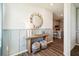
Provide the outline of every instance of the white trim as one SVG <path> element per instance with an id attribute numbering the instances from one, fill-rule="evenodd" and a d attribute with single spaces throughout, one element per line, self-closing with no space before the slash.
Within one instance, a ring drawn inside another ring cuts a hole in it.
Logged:
<path id="1" fill-rule="evenodd" d="M 52 42 L 54 41 L 50 41 L 48 42 L 46 43 L 48 44 Z"/>
<path id="2" fill-rule="evenodd" d="M 25 50 L 20 52 L 10 55 L 11 56 L 15 56 L 22 53 L 27 52 L 29 51 L 27 50 Z"/>

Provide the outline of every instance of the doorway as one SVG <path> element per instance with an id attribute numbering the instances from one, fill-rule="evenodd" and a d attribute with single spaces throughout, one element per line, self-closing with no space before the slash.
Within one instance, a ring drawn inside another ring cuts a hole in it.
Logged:
<path id="1" fill-rule="evenodd" d="M 58 7 L 58 5 L 57 7 L 56 5 L 57 9 L 53 14 L 53 37 L 54 43 L 56 46 L 56 48 L 57 46 L 62 53 L 63 53 L 64 47 L 64 28 L 63 30 L 64 26 L 64 7 L 60 7 L 61 10 L 62 8 L 62 12 L 61 13 Z M 63 4 L 62 4 L 63 6 L 65 5 Z"/>

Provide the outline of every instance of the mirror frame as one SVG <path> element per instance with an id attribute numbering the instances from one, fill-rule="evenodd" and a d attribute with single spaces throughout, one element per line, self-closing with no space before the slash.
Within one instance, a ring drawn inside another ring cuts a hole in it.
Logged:
<path id="1" fill-rule="evenodd" d="M 43 25 L 43 17 L 38 13 L 35 13 L 31 14 L 30 18 L 30 22 L 34 24 L 35 28 L 39 28 Z M 38 27 L 36 27 L 36 26 L 33 22 L 33 18 L 34 16 L 38 16 L 42 22 L 41 23 Z"/>

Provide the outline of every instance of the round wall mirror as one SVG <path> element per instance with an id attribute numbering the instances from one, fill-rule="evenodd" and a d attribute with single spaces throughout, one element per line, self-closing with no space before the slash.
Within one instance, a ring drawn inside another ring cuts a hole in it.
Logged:
<path id="1" fill-rule="evenodd" d="M 31 23 L 33 23 L 35 27 L 36 28 L 40 28 L 41 27 L 43 23 L 43 19 L 41 15 L 37 13 L 35 13 L 31 15 L 30 19 Z"/>

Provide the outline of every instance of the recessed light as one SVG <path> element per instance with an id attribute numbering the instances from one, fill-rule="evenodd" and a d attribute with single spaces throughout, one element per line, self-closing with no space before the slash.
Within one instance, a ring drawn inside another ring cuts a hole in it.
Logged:
<path id="1" fill-rule="evenodd" d="M 55 4 L 51 3 L 50 2 L 50 6 L 53 6 Z"/>

